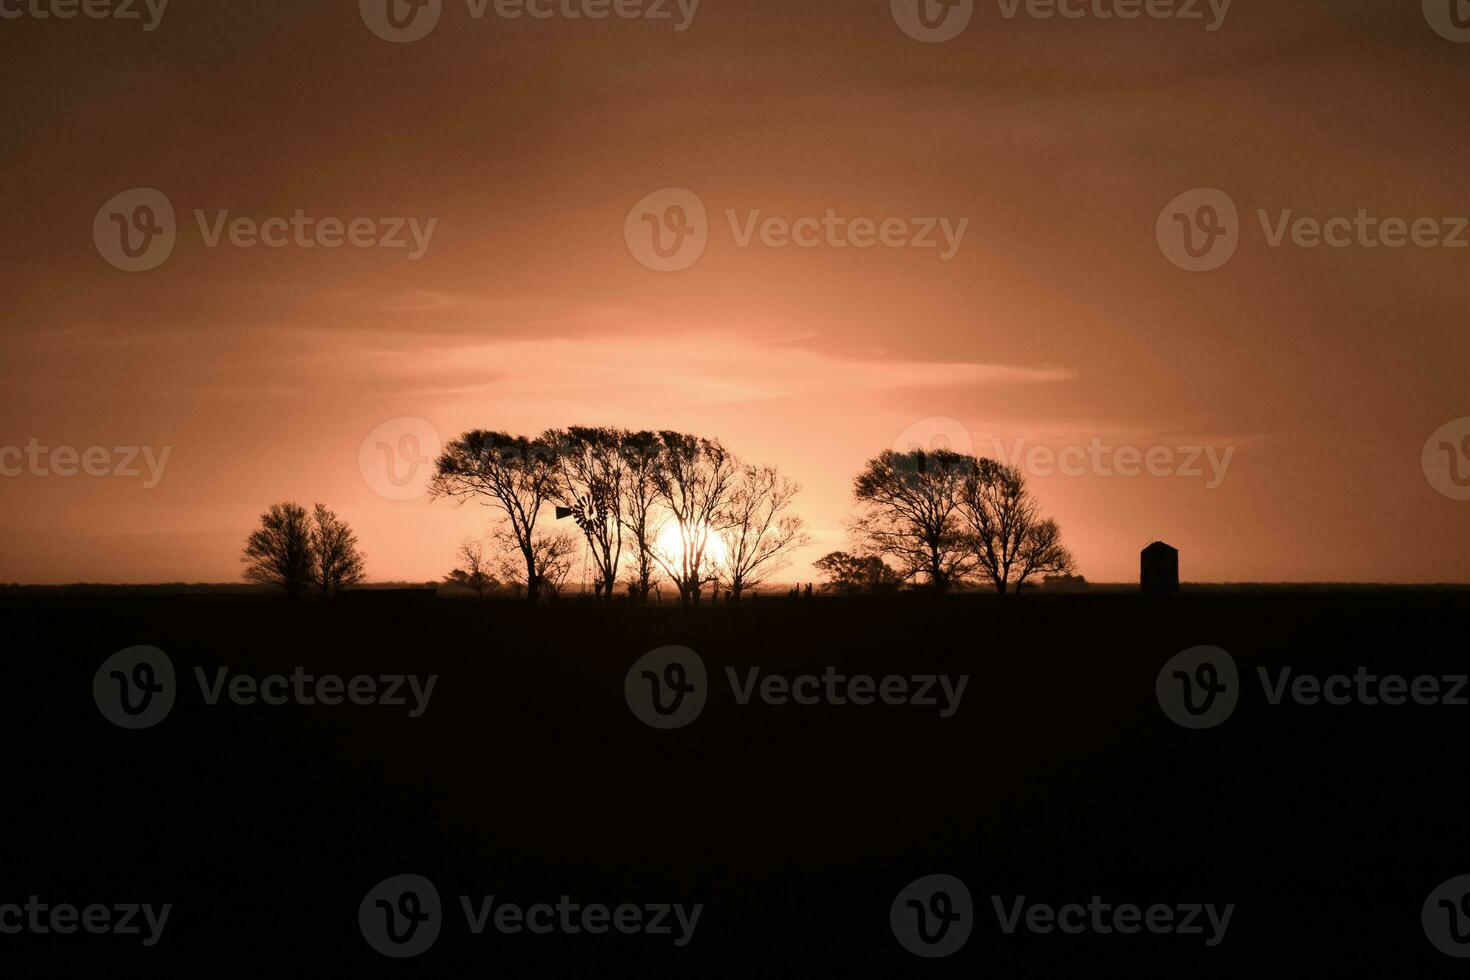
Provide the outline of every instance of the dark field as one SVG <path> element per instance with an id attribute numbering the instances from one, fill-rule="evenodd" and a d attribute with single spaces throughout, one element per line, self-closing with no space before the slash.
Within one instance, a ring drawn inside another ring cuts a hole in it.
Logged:
<path id="1" fill-rule="evenodd" d="M 1465 705 L 1269 704 L 1255 670 L 1447 676 L 1466 672 L 1470 592 L 1360 591 L 1349 593 L 1207 593 L 1158 602 L 1125 595 L 783 600 L 695 610 L 384 599 L 294 605 L 253 596 L 8 596 L 0 599 L 9 664 L 4 851 L 0 855 L 0 903 L 173 903 L 161 940 L 145 949 L 142 935 L 0 935 L 0 975 L 27 976 L 504 976 L 1430 977 L 1464 975 L 1465 966 L 1433 948 L 1421 923 L 1421 906 L 1441 881 L 1470 872 Z M 672 935 L 470 934 L 458 896 L 511 903 L 704 904 L 687 945 Z M 957 711 L 943 719 L 940 706 L 735 703 L 725 667 L 786 674 L 969 675 Z M 421 717 L 401 706 L 205 703 L 194 671 L 289 675 L 298 666 L 315 675 L 439 675 Z M 1003 932 L 992 901 L 1086 905 L 1096 894 L 1106 904 L 1236 906 L 1220 941 L 1200 935 Z M 1169 657 L 1203 643 L 1225 648 L 1240 666 L 1240 706 L 1221 726 L 1192 732 L 1168 720 L 1155 697 L 1155 679 Z M 692 725 L 667 732 L 642 724 L 624 699 L 624 677 L 640 655 L 673 643 L 694 649 L 709 669 L 709 703 Z M 410 960 L 375 953 L 358 927 L 357 906 L 378 881 L 407 872 L 431 879 L 443 900 L 443 928 L 432 948 Z M 177 703 L 158 726 L 130 732 L 108 722 L 91 696 L 94 674 L 109 655 L 136 644 L 162 648 L 177 669 Z M 889 906 L 909 882 L 934 873 L 959 877 L 973 896 L 973 931 L 963 948 L 943 959 L 918 959 L 890 930 Z"/>

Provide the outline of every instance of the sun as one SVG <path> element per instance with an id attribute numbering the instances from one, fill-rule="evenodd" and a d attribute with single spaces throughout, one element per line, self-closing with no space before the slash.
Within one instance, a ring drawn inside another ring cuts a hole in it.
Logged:
<path id="1" fill-rule="evenodd" d="M 678 522 L 670 519 L 660 531 L 655 542 L 656 549 L 673 564 L 681 558 L 684 548 Z M 724 541 L 718 533 L 710 533 L 705 544 L 704 555 L 706 563 L 723 564 L 727 557 L 727 549 Z"/>

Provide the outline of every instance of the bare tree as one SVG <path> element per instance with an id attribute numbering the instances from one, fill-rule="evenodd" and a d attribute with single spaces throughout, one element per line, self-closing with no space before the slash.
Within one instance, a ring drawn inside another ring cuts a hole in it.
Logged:
<path id="1" fill-rule="evenodd" d="M 312 563 L 312 579 L 324 596 L 335 595 L 345 586 L 358 584 L 364 577 L 365 557 L 358 548 L 357 537 L 348 524 L 323 505 L 317 502 L 314 509 L 314 526 L 311 531 L 310 544 Z"/>
<path id="2" fill-rule="evenodd" d="M 534 565 L 538 570 L 539 586 L 536 594 L 538 598 L 551 598 L 557 596 L 574 566 L 581 543 L 581 536 L 575 532 L 543 529 L 536 530 L 531 542 Z M 502 526 L 491 537 L 499 571 L 504 578 L 519 590 L 525 587 L 529 591 L 526 569 L 519 542 L 510 528 Z"/>
<path id="3" fill-rule="evenodd" d="M 297 598 L 311 584 L 313 567 L 311 524 L 305 508 L 293 502 L 272 505 L 260 516 L 260 527 L 249 535 L 241 560 L 247 567 L 243 573 L 245 580 L 281 588 L 289 598 Z"/>
<path id="4" fill-rule="evenodd" d="M 655 511 L 658 496 L 657 477 L 663 442 L 653 431 L 623 432 L 620 441 L 620 450 L 623 460 L 622 520 L 628 544 L 631 548 L 632 574 L 632 594 L 637 601 L 646 602 L 657 571 L 654 551 L 658 529 Z"/>
<path id="5" fill-rule="evenodd" d="M 446 581 L 471 589 L 479 599 L 484 600 L 486 594 L 498 587 L 499 583 L 491 571 L 491 563 L 485 552 L 484 546 L 480 538 L 468 537 L 462 541 L 456 553 L 460 565 L 446 576 Z"/>
<path id="6" fill-rule="evenodd" d="M 1059 574 L 1071 574 L 1076 568 L 1074 556 L 1061 543 L 1061 532 L 1055 520 L 1046 519 L 1032 525 L 1023 540 L 1014 588 L 1018 595 L 1029 578 L 1034 575 Z"/>
<path id="7" fill-rule="evenodd" d="M 730 598 L 737 603 L 745 590 L 756 587 L 789 564 L 791 552 L 811 542 L 800 517 L 788 511 L 801 486 L 781 475 L 775 466 L 742 466 L 731 485 L 726 501 L 717 517 L 725 552 L 720 569 L 722 577 L 729 584 Z"/>
<path id="8" fill-rule="evenodd" d="M 598 580 L 597 593 L 610 601 L 614 593 L 624 545 L 624 521 L 625 458 L 621 450 L 622 433 L 610 428 L 572 427 L 564 432 L 548 433 L 548 438 L 555 438 L 559 449 L 561 499 L 585 538 Z"/>
<path id="9" fill-rule="evenodd" d="M 718 522 L 738 466 L 736 459 L 718 441 L 664 430 L 659 436 L 662 448 L 654 480 L 658 500 L 667 511 L 677 533 L 677 546 L 672 554 L 655 546 L 654 557 L 677 587 L 682 604 L 697 604 L 704 585 L 715 580 L 718 572 L 709 545 L 711 538 L 721 529 Z"/>
<path id="10" fill-rule="evenodd" d="M 545 572 L 537 548 L 537 522 L 543 506 L 561 496 L 561 478 L 555 441 L 544 437 L 533 440 L 505 433 L 476 430 L 465 434 L 446 445 L 437 462 L 436 474 L 430 486 L 431 495 L 461 500 L 475 499 L 503 513 L 511 540 L 525 567 L 524 577 L 528 601 L 536 601 Z"/>
<path id="11" fill-rule="evenodd" d="M 565 531 L 539 533 L 534 544 L 543 573 L 543 586 L 552 599 L 559 595 L 575 565 L 581 542 L 577 534 Z"/>
<path id="12" fill-rule="evenodd" d="M 901 454 L 888 449 L 866 463 L 854 482 L 854 493 L 861 510 L 851 526 L 864 555 L 893 558 L 905 580 L 923 575 L 932 589 L 943 593 L 973 568 L 974 557 L 959 510 L 967 475 L 974 467 L 974 458 L 945 450 L 928 451 L 919 448 Z"/>
<path id="13" fill-rule="evenodd" d="M 1030 493 L 1018 468 L 983 458 L 975 461 L 965 481 L 961 511 L 969 527 L 980 573 L 1002 595 L 1012 587 L 1018 594 L 1029 577 L 1038 574 L 1071 572 L 1074 566 L 1072 555 L 1062 546 L 1060 530 L 1054 521 L 1040 519 L 1038 505 Z"/>

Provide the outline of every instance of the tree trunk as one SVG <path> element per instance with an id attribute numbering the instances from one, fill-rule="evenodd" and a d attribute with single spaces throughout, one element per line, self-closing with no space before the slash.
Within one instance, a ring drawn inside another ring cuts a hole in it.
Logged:
<path id="1" fill-rule="evenodd" d="M 942 572 L 940 555 L 937 548 L 931 548 L 931 565 L 930 570 L 931 584 L 935 592 L 941 594 L 945 592 L 948 584 Z"/>
<path id="2" fill-rule="evenodd" d="M 527 567 L 527 598 L 529 602 L 534 604 L 539 598 L 541 582 L 536 567 L 534 556 L 529 550 L 523 551 Z"/>

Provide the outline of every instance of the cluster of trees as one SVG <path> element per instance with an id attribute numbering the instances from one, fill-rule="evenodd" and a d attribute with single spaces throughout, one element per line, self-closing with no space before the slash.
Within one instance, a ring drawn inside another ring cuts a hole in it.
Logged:
<path id="1" fill-rule="evenodd" d="M 494 509 L 498 518 L 488 556 L 478 541 L 465 541 L 460 550 L 461 567 L 450 576 L 484 594 L 505 577 L 533 601 L 560 588 L 584 544 L 598 595 L 610 599 L 624 580 L 628 596 L 645 602 L 659 575 L 669 578 L 684 604 L 697 604 L 708 586 L 724 587 L 734 601 L 787 565 L 792 551 L 809 543 L 801 518 L 790 510 L 800 488 L 773 466 L 745 464 L 717 440 L 671 431 L 634 431 L 604 427 L 573 427 L 546 431 L 535 438 L 477 429 L 448 442 L 439 458 L 429 492 L 436 497 L 478 502 Z M 552 521 L 570 518 L 580 533 L 554 529 Z"/>
<path id="2" fill-rule="evenodd" d="M 273 505 L 261 515 L 259 528 L 249 535 L 241 560 L 247 565 L 243 576 L 249 581 L 278 588 L 294 599 L 311 588 L 319 589 L 324 596 L 333 595 L 346 586 L 358 584 L 364 577 L 365 557 L 359 549 L 355 532 L 332 511 L 318 502 L 310 514 L 299 504 L 287 502 Z"/>
<path id="3" fill-rule="evenodd" d="M 854 481 L 854 494 L 860 510 L 850 527 L 858 555 L 834 552 L 815 563 L 840 591 L 883 591 L 904 582 L 921 582 L 942 593 L 965 581 L 980 581 L 1002 594 L 1021 591 L 1032 577 L 1072 573 L 1075 559 L 1063 545 L 1057 522 L 1043 517 L 1018 468 L 952 451 L 915 449 L 907 452 L 885 451 L 867 462 Z"/>
<path id="4" fill-rule="evenodd" d="M 429 490 L 432 496 L 488 505 L 498 517 L 487 540 L 468 539 L 460 545 L 457 568 L 446 577 L 482 597 L 508 587 L 532 601 L 558 593 L 585 553 L 597 595 L 610 599 L 621 586 L 635 601 L 646 601 L 661 575 L 674 585 L 683 604 L 697 604 L 708 587 L 726 590 L 734 602 L 789 564 L 791 552 L 811 542 L 792 506 L 801 488 L 773 466 L 744 464 L 717 440 L 671 431 L 637 432 L 605 427 L 574 427 L 529 438 L 495 431 L 471 430 L 444 446 Z M 945 449 L 886 451 L 868 461 L 853 482 L 859 514 L 849 523 L 855 552 L 833 552 L 814 563 L 838 592 L 883 592 L 917 584 L 940 593 L 976 581 L 1002 594 L 1020 591 L 1039 576 L 1071 576 L 1075 563 L 1054 520 L 1044 519 L 1018 468 Z M 320 503 L 311 514 L 294 502 L 270 506 L 244 547 L 245 577 L 297 596 L 313 586 L 330 595 L 363 579 L 364 559 L 351 528 Z M 555 526 L 568 518 L 576 530 Z"/>

